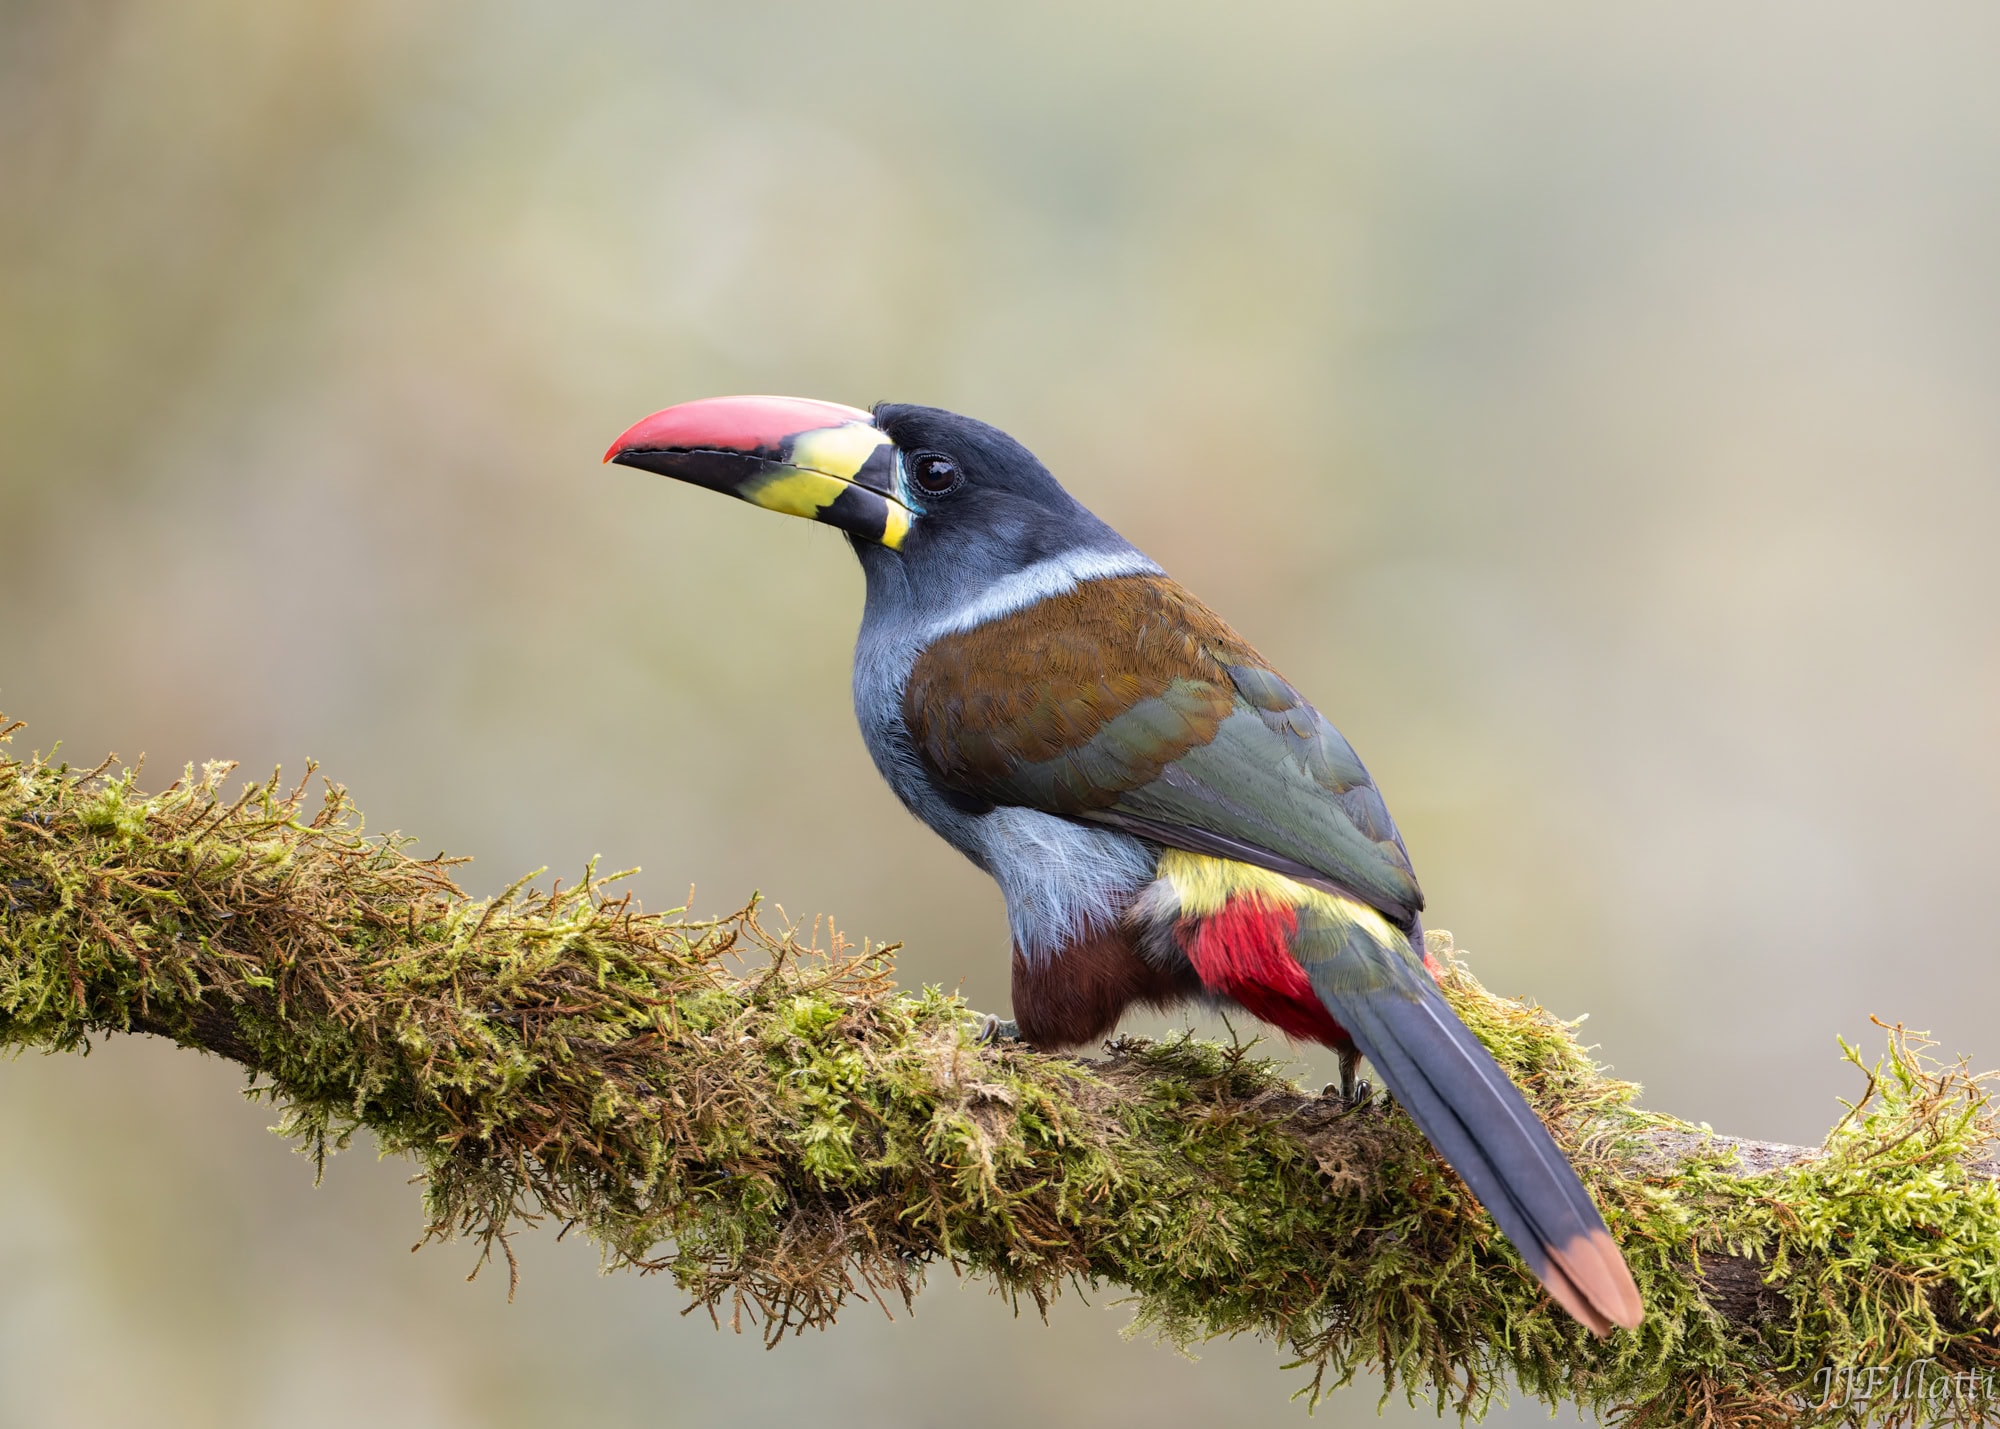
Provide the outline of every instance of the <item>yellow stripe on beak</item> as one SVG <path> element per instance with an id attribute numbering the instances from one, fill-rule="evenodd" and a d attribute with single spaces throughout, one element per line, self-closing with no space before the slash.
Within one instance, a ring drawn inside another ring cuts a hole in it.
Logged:
<path id="1" fill-rule="evenodd" d="M 887 500 L 885 504 L 885 526 L 879 543 L 892 550 L 899 550 L 912 526 L 912 515 L 909 508 L 894 500 Z"/>
<path id="2" fill-rule="evenodd" d="M 740 498 L 767 509 L 813 520 L 850 488 L 850 482 L 820 471 L 792 466 L 779 466 L 744 483 L 739 489 Z"/>
<path id="3" fill-rule="evenodd" d="M 861 481 L 861 474 L 890 442 L 888 436 L 869 422 L 859 421 L 802 433 L 791 440 L 787 462 L 741 485 L 737 495 L 767 509 L 813 519 L 837 518 L 833 523 L 853 529 L 893 550 L 900 548 L 911 527 L 911 512 L 889 491 Z M 878 473 L 869 479 L 887 484 L 887 471 L 877 459 Z M 830 510 L 845 498 L 841 511 Z"/>
<path id="4" fill-rule="evenodd" d="M 851 422 L 842 425 L 804 432 L 793 439 L 789 460 L 794 466 L 836 477 L 844 481 L 853 481 L 877 448 L 889 443 L 888 436 L 869 422 Z"/>

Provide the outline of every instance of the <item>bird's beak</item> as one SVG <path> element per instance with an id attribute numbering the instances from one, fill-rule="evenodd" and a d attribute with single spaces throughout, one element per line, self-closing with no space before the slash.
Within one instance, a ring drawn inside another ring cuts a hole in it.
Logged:
<path id="1" fill-rule="evenodd" d="M 657 412 L 629 428 L 607 450 L 604 461 L 642 468 L 742 499 L 763 507 L 820 521 L 891 549 L 899 548 L 911 527 L 912 513 L 896 494 L 894 448 L 866 411 L 830 402 L 774 396 L 735 396 L 695 400 Z"/>

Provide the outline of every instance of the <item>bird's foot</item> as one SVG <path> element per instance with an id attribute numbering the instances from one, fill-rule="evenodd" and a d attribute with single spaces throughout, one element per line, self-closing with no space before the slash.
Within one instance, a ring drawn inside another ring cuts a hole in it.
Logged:
<path id="1" fill-rule="evenodd" d="M 1012 1019 L 1003 1020 L 992 1014 L 980 1014 L 977 1020 L 975 1036 L 978 1044 L 989 1045 L 1001 1041 L 1017 1042 L 1021 1040 L 1017 1022 Z"/>
<path id="2" fill-rule="evenodd" d="M 1355 1110 L 1367 1105 L 1373 1097 L 1374 1089 L 1369 1080 L 1357 1079 L 1345 1085 L 1330 1083 L 1322 1088 L 1321 1095 L 1323 1099 L 1336 1101 L 1343 1112 Z"/>
<path id="3" fill-rule="evenodd" d="M 1337 1088 L 1337 1094 L 1345 1110 L 1352 1110 L 1366 1104 L 1372 1098 L 1373 1088 L 1369 1082 L 1359 1078 L 1358 1073 L 1362 1058 L 1358 1050 L 1342 1050 L 1339 1061 L 1340 1079 Z M 1334 1094 L 1337 1087 L 1330 1085 L 1323 1090 L 1323 1095 Z"/>

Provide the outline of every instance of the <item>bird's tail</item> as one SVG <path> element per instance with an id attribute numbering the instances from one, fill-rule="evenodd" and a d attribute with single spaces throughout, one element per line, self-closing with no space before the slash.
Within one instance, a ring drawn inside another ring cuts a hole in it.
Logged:
<path id="1" fill-rule="evenodd" d="M 1366 904 L 1248 865 L 1170 850 L 1162 859 L 1161 877 L 1135 907 L 1141 918 L 1170 936 L 1205 986 L 1296 1036 L 1342 1046 L 1351 1037 L 1433 1145 L 1457 1171 L 1555 1300 L 1596 1334 L 1638 1325 L 1644 1312 L 1640 1296 L 1620 1251 L 1578 1177 L 1520 1091 L 1444 1000 L 1422 958 L 1421 931 L 1406 935 Z"/>
<path id="2" fill-rule="evenodd" d="M 1576 1174 L 1518 1088 L 1444 1000 L 1430 977 L 1357 977 L 1341 965 L 1359 951 L 1349 947 L 1329 959 L 1301 959 L 1324 1006 L 1351 1037 L 1428 1139 L 1456 1170 L 1555 1300 L 1598 1336 L 1640 1324 L 1644 1306 L 1622 1254 Z M 1370 930 L 1355 928 L 1347 938 L 1367 937 Z M 1379 967 L 1380 950 L 1366 961 Z"/>

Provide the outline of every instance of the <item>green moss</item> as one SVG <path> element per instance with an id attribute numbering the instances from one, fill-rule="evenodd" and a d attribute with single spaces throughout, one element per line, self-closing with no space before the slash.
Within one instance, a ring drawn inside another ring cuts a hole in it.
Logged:
<path id="1" fill-rule="evenodd" d="M 1637 1107 L 1635 1086 L 1603 1076 L 1567 1022 L 1483 991 L 1441 942 L 1447 995 L 1528 1091 L 1597 1194 L 1649 1303 L 1643 1328 L 1598 1343 L 1552 1307 L 1463 1187 L 1387 1100 L 1352 1111 L 1302 1091 L 1251 1050 L 1196 1040 L 1120 1041 L 1097 1063 L 975 1045 L 965 1007 L 939 990 L 896 991 L 884 948 L 812 947 L 762 925 L 758 904 L 718 921 L 641 913 L 609 875 L 473 901 L 451 882 L 452 861 L 411 859 L 402 840 L 369 836 L 341 790 L 257 784 L 228 799 L 218 764 L 146 796 L 131 775 L 0 756 L 0 1047 L 69 1051 L 104 1033 L 147 1030 L 238 1058 L 282 1109 L 281 1131 L 320 1161 L 362 1130 L 422 1168 L 428 1232 L 505 1255 L 510 1231 L 547 1217 L 593 1236 L 610 1263 L 666 1272 L 711 1313 L 769 1334 L 830 1321 L 853 1297 L 906 1300 L 940 1260 L 1039 1307 L 1071 1282 L 1129 1288 L 1139 1327 L 1183 1344 L 1248 1331 L 1286 1346 L 1312 1397 L 1379 1367 L 1388 1388 L 1472 1416 L 1504 1385 L 1657 1425 L 1889 1422 L 1909 1404 L 1813 1406 L 1830 1367 L 1933 1364 L 1942 1372 L 1994 1367 L 2000 1308 L 2000 1200 L 1990 1170 L 1972 1170 L 1995 1133 L 1983 1084 L 1895 1030 L 1866 1087 L 1819 1157 L 1750 1174 L 1724 1143 Z M 1764 1287 L 1759 1316 L 1724 1316 L 1704 1274 L 1730 1255 Z M 1990 1405 L 1957 1403 L 1941 1418 L 1978 1423 Z"/>

